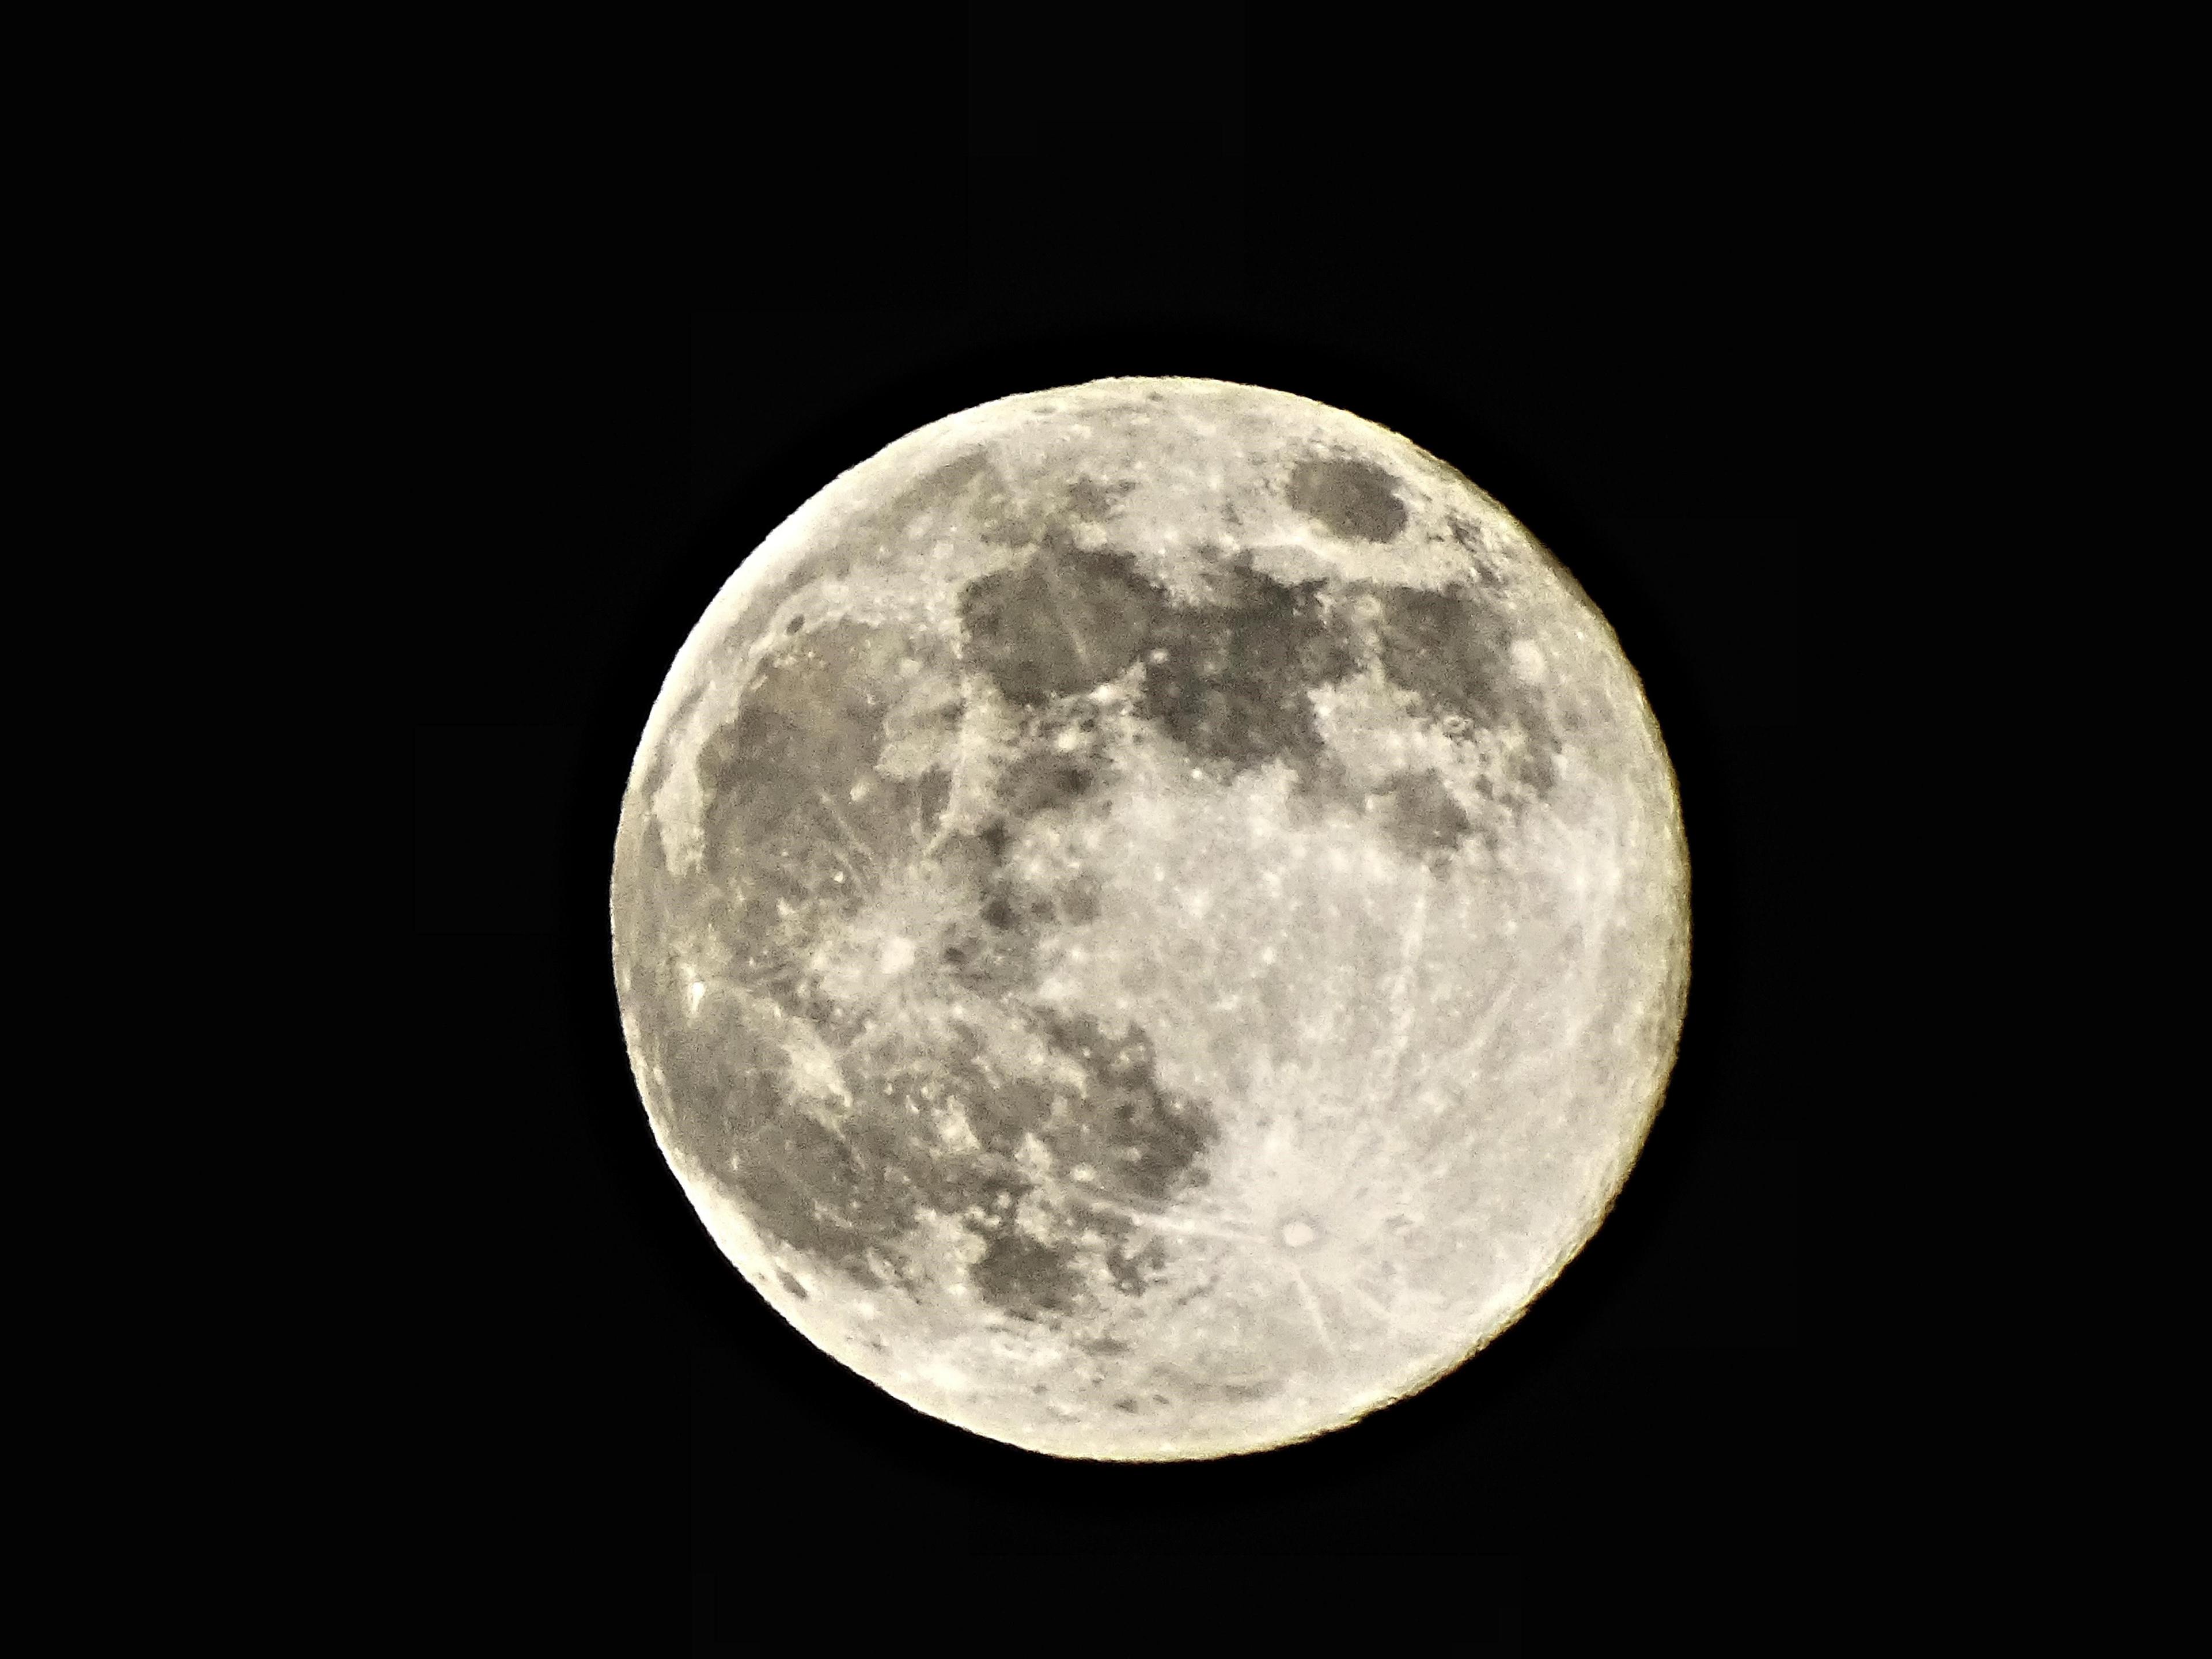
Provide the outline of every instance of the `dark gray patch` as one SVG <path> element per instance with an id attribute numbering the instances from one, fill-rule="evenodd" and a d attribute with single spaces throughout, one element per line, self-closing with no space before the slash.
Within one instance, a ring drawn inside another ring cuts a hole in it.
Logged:
<path id="1" fill-rule="evenodd" d="M 1050 746 L 1029 745 L 1001 771 L 997 781 L 996 800 L 1010 822 L 1024 823 L 1042 813 L 1069 806 L 1091 790 L 1101 779 L 1104 769 L 1095 757 L 1054 750 Z"/>
<path id="2" fill-rule="evenodd" d="M 1351 672 L 1353 657 L 1329 627 L 1320 603 L 1321 582 L 1284 584 L 1248 569 L 1240 573 L 1224 568 L 1225 603 L 1162 611 L 1148 641 L 1152 651 L 1165 653 L 1146 665 L 1143 708 L 1192 755 L 1238 771 L 1280 758 L 1304 768 L 1318 757 L 1323 746 L 1308 691 Z"/>
<path id="3" fill-rule="evenodd" d="M 1117 1291 L 1129 1297 L 1139 1296 L 1152 1285 L 1158 1282 L 1168 1260 L 1164 1243 L 1156 1237 L 1136 1248 L 1126 1239 L 1116 1243 L 1107 1255 L 1108 1272 Z"/>
<path id="4" fill-rule="evenodd" d="M 1516 764 L 1517 779 L 1541 798 L 1555 781 L 1559 745 L 1540 697 L 1516 679 L 1510 667 L 1510 628 L 1498 612 L 1462 584 L 1441 592 L 1394 586 L 1370 588 L 1379 609 L 1371 641 L 1376 661 L 1389 681 L 1417 695 L 1437 719 L 1455 716 L 1483 729 L 1519 727 L 1528 740 Z"/>
<path id="5" fill-rule="evenodd" d="M 1053 921 L 1079 914 L 1087 890 L 1079 881 L 1058 890 L 1035 884 L 1003 860 L 988 864 L 973 877 L 974 903 L 962 911 L 980 920 L 981 926 L 957 922 L 942 956 L 953 975 L 966 989 L 994 997 L 1020 994 L 1033 986 L 1042 929 Z"/>
<path id="6" fill-rule="evenodd" d="M 1081 477 L 1072 483 L 1065 494 L 1067 510 L 1075 517 L 1087 522 L 1100 522 L 1109 517 L 1117 510 L 1120 499 L 1135 488 L 1132 483 L 1118 483 L 1109 486 L 1091 478 Z"/>
<path id="7" fill-rule="evenodd" d="M 724 1165 L 734 1156 L 736 1166 L 724 1176 L 757 1227 L 783 1243 L 870 1283 L 880 1282 L 872 1255 L 897 1237 L 912 1218 L 884 1189 L 881 1170 L 872 1170 L 855 1147 L 801 1108 L 797 1096 L 754 1091 L 731 1097 L 744 1116 L 732 1115 Z"/>
<path id="8" fill-rule="evenodd" d="M 1084 1291 L 1081 1261 L 1088 1249 L 1045 1247 L 1014 1223 L 1018 1205 L 1034 1191 L 1018 1159 L 1033 1137 L 1062 1174 L 1085 1164 L 1095 1172 L 1088 1188 L 1060 1186 L 1053 1201 L 1069 1207 L 1069 1226 L 1103 1236 L 1108 1273 L 1117 1290 L 1136 1295 L 1164 1268 L 1167 1255 L 1157 1239 L 1137 1248 L 1130 1212 L 1163 1204 L 1204 1181 L 1203 1154 L 1218 1138 L 1218 1126 L 1205 1103 L 1174 1094 L 1158 1081 L 1151 1042 L 1141 1029 L 1112 1036 L 1088 1018 L 1049 1018 L 1037 1029 L 1078 1073 L 1069 1082 L 999 1073 L 987 1060 L 980 1038 L 964 1030 L 947 1049 L 894 1053 L 848 1046 L 843 1068 L 852 1102 L 831 1130 L 782 1094 L 738 1102 L 717 1128 L 740 1154 L 735 1186 L 763 1231 L 824 1261 L 879 1279 L 878 1267 L 901 1273 L 897 1242 L 925 1209 L 957 1218 L 988 1247 L 972 1274 L 978 1294 L 995 1308 L 1028 1319 L 1067 1310 Z M 977 1143 L 965 1151 L 946 1146 L 936 1127 L 945 1109 L 959 1111 Z"/>
<path id="9" fill-rule="evenodd" d="M 1072 805 L 1102 784 L 1112 765 L 1107 736 L 1101 731 L 1097 709 L 1085 699 L 1062 699 L 1053 704 L 1026 711 L 1011 757 L 1002 762 L 992 783 L 995 805 L 1003 816 L 987 826 L 985 834 L 995 835 L 994 853 L 1003 853 L 1010 825 L 1025 823 L 1041 815 Z"/>
<path id="10" fill-rule="evenodd" d="M 978 1232 L 996 1237 L 1029 1182 L 1002 1153 L 1021 1116 L 1042 1117 L 1049 1102 L 1011 1099 L 976 1066 L 973 1042 L 953 1054 L 848 1063 L 847 1081 L 853 1102 L 828 1121 L 787 1088 L 724 1091 L 719 1157 L 702 1159 L 710 1169 L 734 1169 L 726 1178 L 756 1225 L 783 1243 L 870 1282 L 882 1283 L 881 1267 L 899 1273 L 897 1244 L 926 1208 L 955 1215 L 975 1206 L 984 1212 Z M 953 1102 L 966 1108 L 974 1120 L 981 1103 L 996 1104 L 1006 1120 L 988 1139 L 1000 1155 L 962 1158 L 945 1156 L 934 1128 L 934 1110 Z"/>
<path id="11" fill-rule="evenodd" d="M 1161 589 L 1140 575 L 1127 555 L 1081 549 L 1057 532 L 1047 534 L 1036 554 L 1018 566 L 978 578 L 964 586 L 958 604 L 969 651 L 1010 702 L 1030 708 L 1088 690 L 1126 672 L 1141 653 L 1156 615 L 1167 601 Z"/>
<path id="12" fill-rule="evenodd" d="M 1450 793 L 1439 773 L 1432 769 L 1400 772 L 1389 780 L 1374 805 L 1375 819 L 1387 837 L 1411 857 L 1420 860 L 1451 854 L 1473 833 L 1474 823 Z"/>
<path id="13" fill-rule="evenodd" d="M 934 769 L 915 779 L 894 779 L 878 772 L 890 702 L 901 683 L 896 665 L 909 654 L 930 655 L 928 645 L 896 630 L 838 621 L 791 641 L 759 664 L 734 715 L 702 745 L 696 764 L 703 800 L 704 863 L 709 874 L 740 895 L 736 935 L 751 940 L 799 939 L 778 902 L 818 921 L 819 908 L 849 909 L 861 901 L 864 879 L 872 869 L 894 866 L 910 859 L 945 809 L 951 783 L 947 773 Z"/>
<path id="14" fill-rule="evenodd" d="M 1291 506 L 1335 535 L 1376 543 L 1389 542 L 1404 530 L 1408 511 L 1396 492 L 1393 475 L 1368 461 L 1331 456 L 1299 461 L 1293 468 L 1285 495 Z"/>
<path id="15" fill-rule="evenodd" d="M 1141 1403 L 1133 1396 L 1125 1396 L 1113 1402 L 1113 1408 L 1118 1411 L 1129 1413 L 1137 1413 L 1142 1410 Z"/>
<path id="16" fill-rule="evenodd" d="M 985 1149 L 1009 1160 L 1020 1152 L 1026 1136 L 1044 1134 L 1054 1116 L 1054 1094 L 1048 1085 L 1029 1077 L 996 1079 L 981 1089 L 970 1089 L 963 1095 L 968 1124 Z"/>
<path id="17" fill-rule="evenodd" d="M 1053 894 L 1057 918 L 1065 924 L 1080 925 L 1097 920 L 1102 911 L 1102 887 L 1096 878 L 1086 875 L 1078 875 Z"/>
<path id="18" fill-rule="evenodd" d="M 1025 951 L 1033 951 L 1036 930 L 1056 916 L 1057 906 L 1050 893 L 1020 878 L 1015 872 L 1001 871 L 986 884 L 979 914 L 987 926 L 996 933 L 1013 934 Z"/>
<path id="19" fill-rule="evenodd" d="M 1204 1182 L 1203 1154 L 1218 1137 L 1218 1125 L 1204 1103 L 1169 1091 L 1157 1079 L 1152 1044 L 1141 1026 L 1114 1036 L 1087 1015 L 1047 1015 L 1042 1023 L 1047 1035 L 1061 1054 L 1075 1060 L 1085 1074 L 1079 1101 L 1056 1116 L 1045 1144 L 1066 1167 L 1087 1164 L 1097 1172 L 1096 1185 L 1106 1196 L 1144 1206 L 1164 1202 Z"/>
<path id="20" fill-rule="evenodd" d="M 968 990 L 993 999 L 1020 994 L 1034 982 L 1036 933 L 1024 924 L 1037 896 L 1026 890 L 1001 861 L 1007 839 L 1003 832 L 993 836 L 988 825 L 981 835 L 950 836 L 938 857 L 939 871 L 947 885 L 969 897 L 952 908 L 960 917 L 941 947 L 941 958 L 954 979 Z"/>
<path id="21" fill-rule="evenodd" d="M 954 981 L 966 990 L 993 998 L 1012 994 L 1027 987 L 1035 978 L 1035 939 L 1014 930 L 1011 911 L 1006 922 L 984 930 L 966 931 L 943 947 L 940 957 Z"/>
<path id="22" fill-rule="evenodd" d="M 969 1276 L 980 1296 L 994 1305 L 1020 1318 L 1034 1320 L 1047 1313 L 1065 1311 L 1074 1305 L 1083 1285 L 1073 1252 L 1047 1245 L 1015 1229 L 1006 1229 L 990 1238 L 983 1258 L 969 1268 Z"/>
<path id="23" fill-rule="evenodd" d="M 777 1274 L 779 1281 L 787 1291 L 801 1300 L 810 1299 L 809 1295 L 801 1284 L 787 1272 L 779 1269 Z"/>
<path id="24" fill-rule="evenodd" d="M 1249 550 L 1228 555 L 1209 547 L 1198 570 L 1208 606 L 1231 612 L 1264 611 L 1279 601 L 1285 585 L 1259 569 Z"/>
<path id="25" fill-rule="evenodd" d="M 1054 741 L 1071 720 L 1095 718 L 1095 711 L 1072 707 L 1073 699 L 1143 662 L 1141 714 L 1153 720 L 1195 757 L 1235 772 L 1280 758 L 1306 768 L 1322 752 L 1308 690 L 1352 672 L 1354 659 L 1324 614 L 1320 581 L 1285 585 L 1241 562 L 1220 561 L 1209 570 L 1210 602 L 1179 606 L 1123 552 L 1078 549 L 1061 538 L 1048 538 L 1029 562 L 969 583 L 960 601 L 969 653 L 1009 699 L 1029 712 L 1019 760 L 1002 783 L 1006 814 L 1016 820 L 1072 801 L 1097 780 L 1103 751 L 1086 732 L 1073 750 Z"/>
<path id="26" fill-rule="evenodd" d="M 985 452 L 980 448 L 964 453 L 927 473 L 867 514 L 861 527 L 862 539 L 872 530 L 881 541 L 928 526 L 933 520 L 949 521 L 959 508 L 963 495 L 980 481 L 985 507 L 1003 500 L 1005 492 Z"/>
<path id="27" fill-rule="evenodd" d="M 1539 799 L 1547 798 L 1558 778 L 1557 763 L 1561 747 L 1556 740 L 1547 740 L 1535 722 L 1541 718 L 1540 713 L 1530 715 L 1524 724 L 1528 738 L 1528 746 L 1516 756 L 1515 770 L 1521 781 Z"/>
<path id="28" fill-rule="evenodd" d="M 726 998 L 705 1001 L 697 1018 L 674 1012 L 656 1024 L 640 1024 L 656 1042 L 656 1060 L 665 1080 L 663 1129 L 672 1144 L 711 1171 L 725 1171 L 732 1153 L 757 1124 L 786 1109 L 791 1091 L 786 1059 L 778 1045 L 745 1020 Z M 665 993 L 674 1000 L 673 985 Z"/>

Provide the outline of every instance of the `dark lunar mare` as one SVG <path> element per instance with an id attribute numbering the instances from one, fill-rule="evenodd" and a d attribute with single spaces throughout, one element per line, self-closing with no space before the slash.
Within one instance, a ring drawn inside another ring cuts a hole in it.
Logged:
<path id="1" fill-rule="evenodd" d="M 1447 788 L 1439 773 L 1432 769 L 1395 773 L 1378 796 L 1376 819 L 1384 835 L 1407 856 L 1424 862 L 1448 859 L 1477 828 Z"/>
<path id="2" fill-rule="evenodd" d="M 1150 1037 L 1030 1007 L 1037 929 L 1096 915 L 1095 884 L 1045 894 L 1013 880 L 1006 862 L 1006 819 L 982 836 L 948 837 L 938 853 L 940 877 L 969 898 L 956 908 L 979 920 L 944 947 L 956 983 L 988 996 L 1071 1068 L 1073 1083 L 1007 1074 L 989 1065 L 979 1034 L 963 1029 L 948 1050 L 924 1050 L 874 1029 L 869 1009 L 839 1007 L 802 968 L 812 946 L 852 920 L 877 880 L 920 856 L 948 799 L 945 773 L 896 780 L 877 770 L 902 660 L 933 656 L 932 643 L 897 631 L 842 621 L 781 640 L 753 672 L 732 717 L 708 738 L 697 755 L 704 839 L 701 871 L 672 877 L 653 848 L 630 849 L 626 956 L 633 964 L 672 962 L 709 929 L 726 939 L 737 957 L 727 982 L 711 984 L 696 1010 L 674 971 L 629 980 L 630 996 L 659 1009 L 637 1023 L 641 1041 L 665 1079 L 663 1131 L 697 1168 L 730 1191 L 761 1231 L 821 1263 L 878 1284 L 908 1272 L 901 1244 L 926 1210 L 957 1218 L 985 1247 L 970 1276 L 985 1301 L 1024 1318 L 1070 1309 L 1089 1289 L 1082 1257 L 1096 1251 L 1115 1290 L 1136 1295 L 1163 1263 L 1158 1250 L 1138 1244 L 1127 1211 L 1161 1204 L 1203 1178 L 1203 1153 L 1218 1132 L 1205 1103 L 1167 1091 L 1155 1076 Z M 1023 756 L 1000 784 L 1010 821 L 1021 823 L 1088 789 L 1095 752 L 1073 757 L 1054 744 L 1066 721 L 1039 709 Z M 1091 1231 L 1101 1243 L 1044 1245 L 1015 1223 L 1019 1206 L 1044 1200 L 1020 1159 L 1032 1137 L 1061 1176 L 1048 1200 L 1065 1234 Z M 788 1056 L 798 1024 L 836 1054 L 849 1104 L 801 1088 Z M 945 1109 L 958 1110 L 978 1144 L 949 1146 L 937 1127 Z M 1066 1173 L 1089 1167 L 1096 1203 Z"/>
<path id="3" fill-rule="evenodd" d="M 1308 691 L 1352 672 L 1356 661 L 1323 615 L 1320 581 L 1289 585 L 1226 562 L 1218 566 L 1211 603 L 1180 605 L 1124 551 L 1082 548 L 1055 530 L 1021 563 L 969 582 L 959 599 L 970 658 L 1016 707 L 1035 711 L 1139 670 L 1141 683 L 1139 713 L 1155 721 L 1189 754 L 1224 776 L 1278 759 L 1310 770 L 1322 749 Z"/>
<path id="4" fill-rule="evenodd" d="M 734 908 L 714 918 L 731 939 L 744 941 L 749 969 L 790 960 L 820 938 L 828 913 L 846 916 L 859 906 L 871 867 L 903 857 L 941 814 L 949 795 L 949 774 L 933 769 L 918 779 L 894 779 L 878 771 L 891 700 L 902 683 L 898 665 L 911 657 L 926 662 L 942 653 L 902 631 L 841 621 L 786 641 L 755 671 L 733 715 L 702 744 L 696 763 L 703 812 L 704 893 Z M 960 718 L 957 705 L 944 712 L 949 732 Z"/>
<path id="5" fill-rule="evenodd" d="M 975 1034 L 963 1031 L 949 1053 L 886 1052 L 862 1057 L 852 1072 L 855 1097 L 880 1098 L 888 1108 L 878 1121 L 905 1129 L 900 1144 L 882 1149 L 898 1174 L 899 1203 L 880 1218 L 902 1231 L 924 1207 L 955 1218 L 985 1245 L 970 1279 L 987 1303 L 1024 1319 L 1074 1309 L 1091 1293 L 1083 1258 L 1100 1253 L 1115 1290 L 1138 1295 L 1165 1258 L 1158 1249 L 1138 1244 L 1131 1215 L 1164 1205 L 1204 1180 L 1204 1155 L 1218 1137 L 1218 1125 L 1205 1103 L 1167 1090 L 1157 1078 L 1150 1036 L 1139 1026 L 1113 1034 L 1090 1019 L 1029 1008 L 1022 1017 L 1074 1074 L 1072 1083 L 1050 1076 L 1009 1076 L 992 1067 Z M 1103 1242 L 1044 1243 L 1018 1224 L 1018 1212 L 1025 1202 L 1042 1205 L 1064 1236 L 1089 1231 Z M 960 1111 L 977 1146 L 949 1150 L 935 1133 L 935 1114 L 949 1106 Z M 1021 1159 L 1032 1140 L 1048 1158 L 1051 1190 L 1041 1191 Z"/>
<path id="6" fill-rule="evenodd" d="M 1141 686 L 1138 708 L 1218 781 L 1275 761 L 1288 764 L 1301 792 L 1319 803 L 1361 805 L 1325 753 L 1309 693 L 1374 663 L 1392 684 L 1414 695 L 1431 717 L 1481 729 L 1518 729 L 1526 741 L 1515 753 L 1513 781 L 1538 799 L 1552 788 L 1559 742 L 1541 697 L 1511 672 L 1510 625 L 1498 606 L 1472 581 L 1440 592 L 1385 584 L 1279 580 L 1225 556 L 1210 564 L 1207 602 L 1179 605 L 1123 550 L 1082 548 L 1054 526 L 1021 563 L 969 582 L 959 600 L 969 658 L 1025 717 L 1023 758 L 1009 769 L 1006 811 L 1014 820 L 1075 800 L 1098 780 L 1099 757 L 1052 744 L 1063 722 L 1091 718 L 1073 702 L 1099 684 L 1136 672 Z M 1392 779 L 1385 832 L 1418 857 L 1451 850 L 1481 833 L 1431 771 Z M 1374 501 L 1397 501 L 1363 464 L 1328 462 L 1331 509 L 1379 527 L 1389 517 Z"/>
<path id="7" fill-rule="evenodd" d="M 900 1244 L 927 1211 L 953 1218 L 984 1245 L 970 1279 L 985 1302 L 1024 1319 L 1073 1309 L 1091 1292 L 1083 1259 L 1098 1252 L 1115 1290 L 1137 1295 L 1165 1258 L 1137 1243 L 1131 1212 L 1161 1206 L 1204 1179 L 1203 1155 L 1218 1136 L 1218 1124 L 1204 1103 L 1167 1091 L 1155 1076 L 1150 1038 L 1140 1027 L 1110 1035 L 1090 1021 L 1034 1018 L 1055 1056 L 1073 1063 L 1074 1079 L 1008 1074 L 991 1066 L 977 1033 L 962 1029 L 948 1050 L 924 1051 L 898 1042 L 856 1044 L 841 1066 L 852 1106 L 807 1100 L 744 1018 L 721 1020 L 676 1054 L 687 1072 L 678 1124 L 696 1150 L 711 1146 L 731 1173 L 721 1176 L 762 1231 L 821 1262 L 874 1284 L 904 1280 L 908 1271 Z M 1018 1223 L 1024 1203 L 1042 1203 L 1063 1237 L 1089 1231 L 1103 1242 L 1043 1243 Z M 1022 1159 L 1031 1140 L 1048 1156 L 1053 1187 L 1043 1193 Z M 937 1127 L 947 1110 L 959 1113 L 975 1144 L 949 1146 Z"/>
<path id="8" fill-rule="evenodd" d="M 866 1126 L 847 1123 L 796 1089 L 790 1073 L 788 1022 L 817 1023 L 832 1012 L 803 968 L 811 948 L 858 911 L 876 874 L 908 860 L 944 811 L 950 780 L 941 769 L 898 780 L 877 770 L 902 660 L 934 655 L 930 642 L 896 630 L 842 622 L 784 639 L 753 671 L 731 717 L 702 744 L 696 763 L 702 807 L 701 869 L 672 875 L 647 835 L 629 853 L 624 945 L 633 1000 L 658 1005 L 656 1017 L 636 1020 L 640 1039 L 665 1079 L 665 1134 L 708 1175 L 732 1189 L 768 1232 L 823 1260 L 848 1261 L 866 1255 L 864 1217 L 884 1200 L 885 1173 L 873 1165 Z M 708 937 L 720 938 L 733 960 L 694 1010 L 685 977 L 667 966 Z"/>
<path id="9" fill-rule="evenodd" d="M 1376 659 L 1388 679 L 1418 696 L 1436 717 L 1457 717 L 1477 729 L 1518 728 L 1527 738 L 1517 765 L 1518 781 L 1539 799 L 1547 794 L 1556 779 L 1555 763 L 1560 744 L 1541 696 L 1516 677 L 1510 661 L 1511 632 L 1473 586 L 1462 584 L 1440 592 L 1388 586 L 1368 586 L 1380 610 L 1371 641 Z"/>
<path id="10" fill-rule="evenodd" d="M 1390 472 L 1370 462 L 1346 456 L 1320 456 L 1300 461 L 1293 466 L 1285 495 L 1291 505 L 1337 536 L 1381 544 L 1392 540 L 1404 529 L 1409 516 Z"/>

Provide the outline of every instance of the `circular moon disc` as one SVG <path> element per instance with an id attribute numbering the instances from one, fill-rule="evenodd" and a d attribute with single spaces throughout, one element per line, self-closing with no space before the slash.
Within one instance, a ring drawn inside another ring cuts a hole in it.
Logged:
<path id="1" fill-rule="evenodd" d="M 1293 395 L 1201 380 L 1119 380 L 1006 398 L 935 422 L 831 482 L 746 559 L 689 637 L 651 714 L 624 799 L 611 883 L 615 973 L 632 1063 L 658 1143 L 714 1238 L 768 1304 L 822 1349 L 914 1407 L 991 1438 L 1062 1457 L 1200 1459 L 1277 1446 L 1346 1424 L 1449 1371 L 1513 1321 L 1595 1231 L 1644 1138 L 1674 1057 L 1688 975 L 1687 865 L 1674 780 L 1653 717 L 1610 629 L 1570 577 L 1500 506 L 1444 464 L 1386 429 Z"/>

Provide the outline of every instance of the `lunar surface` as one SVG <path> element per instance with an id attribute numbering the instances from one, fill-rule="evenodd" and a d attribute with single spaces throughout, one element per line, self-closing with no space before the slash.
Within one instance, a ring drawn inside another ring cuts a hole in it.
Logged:
<path id="1" fill-rule="evenodd" d="M 811 1341 L 910 1406 L 990 1438 L 1062 1457 L 1173 1461 L 1254 1451 L 1342 1426 L 1451 1370 L 1513 1321 L 1596 1230 L 1646 1134 L 1673 1061 L 1688 978 L 1687 865 L 1674 779 L 1653 716 L 1611 629 L 1568 574 L 1497 501 L 1409 441 L 1293 395 L 1212 381 L 1123 379 L 999 400 L 917 430 L 828 484 L 743 562 L 684 646 L 649 718 L 622 810 L 611 883 L 614 965 L 628 1047 L 655 1137 L 708 1230 L 755 1291 Z"/>

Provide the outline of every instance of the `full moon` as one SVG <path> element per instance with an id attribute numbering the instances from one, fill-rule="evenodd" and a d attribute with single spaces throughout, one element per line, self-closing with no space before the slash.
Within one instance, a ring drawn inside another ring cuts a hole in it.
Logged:
<path id="1" fill-rule="evenodd" d="M 687 639 L 650 714 L 623 799 L 611 875 L 613 965 L 629 1053 L 655 1139 L 708 1232 L 753 1289 L 811 1342 L 911 1407 L 989 1438 L 1061 1457 L 1166 1462 L 1241 1454 L 1320 1435 L 1424 1389 L 1510 1325 L 1597 1230 L 1646 1135 L 1674 1060 L 1688 981 L 1688 868 L 1674 775 L 1641 686 L 1608 625 L 1570 575 L 1498 502 L 1411 441 L 1289 393 L 1208 380 L 1121 379 L 1004 398 L 927 425 L 830 482 L 744 561 Z"/>

